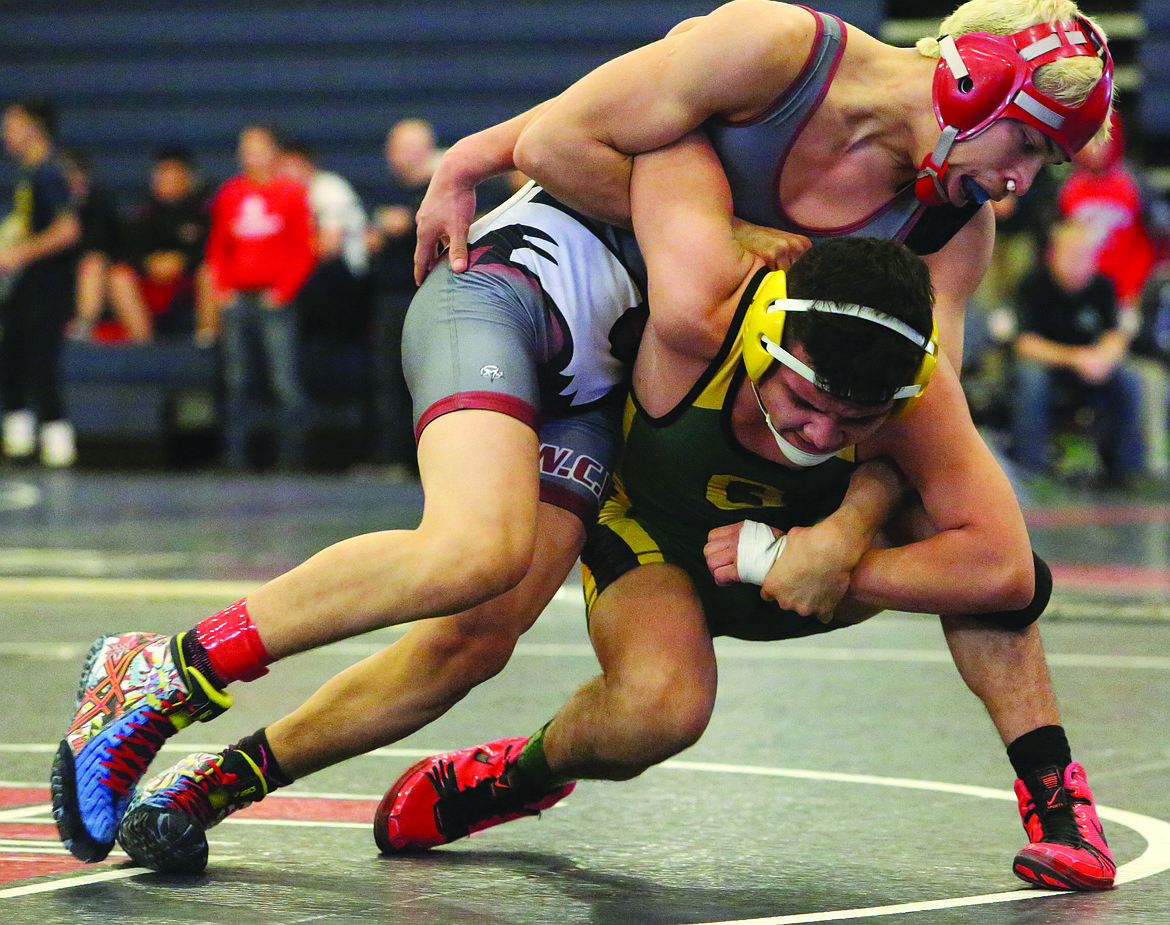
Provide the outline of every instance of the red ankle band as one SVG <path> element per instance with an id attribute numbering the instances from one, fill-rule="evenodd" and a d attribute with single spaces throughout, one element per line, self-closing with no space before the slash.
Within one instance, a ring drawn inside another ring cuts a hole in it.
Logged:
<path id="1" fill-rule="evenodd" d="M 197 638 L 208 654 L 213 669 L 225 684 L 235 681 L 252 681 L 268 673 L 267 667 L 273 660 L 267 651 L 252 620 L 248 614 L 245 600 L 241 600 L 200 622 L 196 627 Z"/>

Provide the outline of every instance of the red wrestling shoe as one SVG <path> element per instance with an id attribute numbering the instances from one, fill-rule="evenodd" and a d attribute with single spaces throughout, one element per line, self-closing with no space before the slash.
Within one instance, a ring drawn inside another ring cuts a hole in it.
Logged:
<path id="1" fill-rule="evenodd" d="M 423 850 L 450 842 L 487 828 L 525 816 L 537 815 L 567 796 L 575 786 L 574 781 L 550 791 L 535 794 L 508 786 L 501 781 L 527 741 L 525 737 L 515 737 L 426 758 L 408 769 L 387 792 L 377 810 L 374 827 L 375 840 L 380 851 L 386 853 Z"/>
<path id="2" fill-rule="evenodd" d="M 1056 890 L 1097 891 L 1113 888 L 1116 867 L 1099 822 L 1083 766 L 1073 763 L 1067 767 L 1062 778 L 1058 769 L 1052 768 L 1037 773 L 1038 782 L 1043 786 L 1043 805 L 1037 805 L 1024 781 L 1016 780 L 1015 788 L 1023 823 L 1031 843 L 1018 853 L 1013 864 L 1013 873 L 1025 881 L 1044 888 Z M 1065 810 L 1071 810 L 1071 823 Z"/>

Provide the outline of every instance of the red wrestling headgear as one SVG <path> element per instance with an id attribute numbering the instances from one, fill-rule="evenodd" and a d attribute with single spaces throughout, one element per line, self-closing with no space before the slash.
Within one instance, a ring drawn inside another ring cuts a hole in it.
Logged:
<path id="1" fill-rule="evenodd" d="M 943 131 L 935 150 L 922 163 L 915 189 L 920 200 L 931 206 L 945 201 L 940 181 L 948 168 L 946 159 L 953 142 L 973 137 L 999 118 L 1013 118 L 1032 126 L 1055 140 L 1071 158 L 1099 131 L 1109 110 L 1113 85 L 1113 62 L 1102 35 L 1087 19 L 1078 16 L 1075 20 L 1038 24 L 1008 36 L 979 32 L 940 38 L 942 54 L 935 71 L 932 94 L 936 116 Z M 1032 81 L 1036 69 L 1058 58 L 1088 56 L 1101 58 L 1104 72 L 1080 106 L 1066 106 L 1038 90 Z"/>

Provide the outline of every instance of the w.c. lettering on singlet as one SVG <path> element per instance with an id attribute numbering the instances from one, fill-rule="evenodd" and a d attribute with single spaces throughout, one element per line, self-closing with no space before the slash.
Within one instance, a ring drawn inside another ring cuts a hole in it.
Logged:
<path id="1" fill-rule="evenodd" d="M 708 481 L 706 495 L 708 502 L 722 510 L 734 510 L 752 508 L 783 507 L 785 492 L 773 486 L 728 475 L 714 475 Z"/>
<path id="2" fill-rule="evenodd" d="M 601 463 L 585 454 L 577 453 L 572 449 L 544 443 L 539 448 L 539 465 L 542 473 L 570 480 L 583 486 L 595 496 L 600 499 L 605 488 L 606 480 L 606 469 Z"/>

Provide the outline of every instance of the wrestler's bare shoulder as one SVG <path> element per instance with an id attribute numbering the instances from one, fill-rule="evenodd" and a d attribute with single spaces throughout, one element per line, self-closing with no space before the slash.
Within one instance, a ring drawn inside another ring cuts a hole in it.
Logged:
<path id="1" fill-rule="evenodd" d="M 773 0 L 731 0 L 705 15 L 683 23 L 671 33 L 673 39 L 687 46 L 686 54 L 693 60 L 704 60 L 709 66 L 703 70 L 709 75 L 716 65 L 724 83 L 722 93 L 728 105 L 723 108 L 723 115 L 733 118 L 756 114 L 745 112 L 736 102 L 769 102 L 792 83 L 803 70 L 817 33 L 817 22 L 812 13 L 802 7 Z M 745 83 L 741 87 L 736 75 Z"/>

